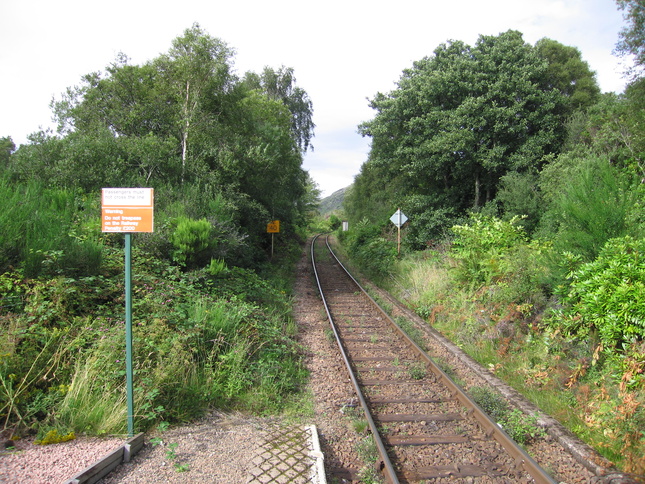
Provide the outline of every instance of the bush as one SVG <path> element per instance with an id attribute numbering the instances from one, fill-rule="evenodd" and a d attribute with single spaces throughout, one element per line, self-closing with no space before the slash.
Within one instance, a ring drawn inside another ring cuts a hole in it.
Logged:
<path id="1" fill-rule="evenodd" d="M 507 402 L 497 393 L 485 387 L 473 387 L 468 391 L 471 397 L 493 421 L 499 422 L 510 410 Z"/>
<path id="2" fill-rule="evenodd" d="M 353 229 L 343 235 L 341 239 L 346 246 L 348 254 L 357 265 L 371 277 L 380 278 L 387 276 L 396 260 L 397 252 L 396 243 L 388 240 L 383 235 L 382 227 L 375 225 L 371 225 L 368 221 L 364 220 L 355 225 Z"/>
<path id="3" fill-rule="evenodd" d="M 501 260 L 508 255 L 514 247 L 525 242 L 526 238 L 523 228 L 518 225 L 520 218 L 514 217 L 509 221 L 503 221 L 497 218 L 473 214 L 469 225 L 454 225 L 451 230 L 456 234 L 451 251 L 452 255 L 458 262 L 456 273 L 457 278 L 462 282 L 474 285 L 481 284 L 488 284 L 501 273 Z"/>
<path id="4" fill-rule="evenodd" d="M 570 285 L 559 287 L 559 294 L 565 307 L 552 315 L 549 320 L 551 326 L 568 334 L 583 337 L 596 332 L 604 347 L 611 348 L 634 339 L 641 340 L 645 338 L 645 239 L 637 240 L 629 236 L 609 240 L 594 261 L 583 264 L 569 273 Z M 575 264 L 581 258 L 569 254 L 569 260 Z"/>
<path id="5" fill-rule="evenodd" d="M 446 234 L 447 228 L 459 221 L 454 208 L 439 206 L 434 198 L 425 196 L 415 195 L 406 198 L 403 211 L 408 215 L 409 221 L 405 230 L 405 236 L 402 241 L 405 247 L 415 250 L 421 250 L 434 245 L 445 238 Z"/>
<path id="6" fill-rule="evenodd" d="M 342 226 L 342 222 L 340 218 L 336 215 L 332 213 L 329 217 L 329 228 L 332 232 L 338 229 Z"/>
<path id="7" fill-rule="evenodd" d="M 544 429 L 538 426 L 536 415 L 527 415 L 517 409 L 513 409 L 506 414 L 500 423 L 509 436 L 515 441 L 520 444 L 527 444 L 539 438 L 545 437 L 546 433 Z"/>
<path id="8" fill-rule="evenodd" d="M 229 270 L 222 261 L 216 261 L 206 270 L 186 273 L 134 247 L 133 315 L 135 426 L 143 431 L 158 421 L 179 422 L 194 418 L 209 406 L 267 411 L 277 410 L 303 382 L 304 373 L 298 348 L 293 340 L 296 329 L 288 317 L 289 299 L 279 283 L 271 283 L 251 271 L 234 267 Z M 94 434 L 123 432 L 125 423 L 125 384 L 122 252 L 116 248 L 105 247 L 106 261 L 111 262 L 113 254 L 121 270 L 107 271 L 105 266 L 101 275 L 74 279 L 63 275 L 50 279 L 26 279 L 19 273 L 0 274 L 0 417 L 6 426 L 52 429 L 57 427 Z"/>
<path id="9" fill-rule="evenodd" d="M 543 209 L 543 202 L 541 194 L 538 189 L 537 182 L 538 176 L 532 173 L 523 173 L 511 172 L 500 178 L 500 188 L 495 199 L 502 205 L 504 214 L 507 217 L 517 216 L 522 217 L 526 217 L 523 221 L 523 225 L 528 233 L 533 233 L 540 219 Z"/>
<path id="10" fill-rule="evenodd" d="M 63 274 L 70 275 L 89 275 L 98 273 L 100 267 L 102 246 L 98 240 L 98 230 L 82 222 L 90 217 L 84 213 L 86 201 L 77 196 L 73 191 L 48 189 L 36 182 L 15 186 L 5 174 L 0 180 L 0 273 L 12 266 L 21 266 L 28 277 Z"/>
<path id="11" fill-rule="evenodd" d="M 604 158 L 590 158 L 583 161 L 576 171 L 571 172 L 564 185 L 559 185 L 558 193 L 546 218 L 554 218 L 558 227 L 554 241 L 556 249 L 560 251 L 568 251 L 582 256 L 585 261 L 592 261 L 610 238 L 620 237 L 630 233 L 629 219 L 636 203 L 636 192 L 632 189 L 630 181 Z"/>
<path id="12" fill-rule="evenodd" d="M 195 220 L 185 217 L 179 217 L 176 222 L 177 226 L 172 236 L 172 242 L 175 249 L 173 256 L 174 260 L 180 264 L 186 266 L 191 267 L 204 266 L 211 257 L 209 252 L 211 241 L 212 225 L 205 219 Z"/>

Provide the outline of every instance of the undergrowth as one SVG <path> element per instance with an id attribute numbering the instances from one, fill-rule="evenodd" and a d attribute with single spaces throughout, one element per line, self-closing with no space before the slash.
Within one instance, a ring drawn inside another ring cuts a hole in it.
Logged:
<path id="1" fill-rule="evenodd" d="M 546 431 L 537 424 L 537 416 L 533 415 L 528 415 L 517 409 L 511 408 L 503 398 L 488 388 L 480 387 L 474 387 L 468 390 L 474 400 L 490 417 L 498 423 L 515 442 L 524 445 L 546 436 Z"/>
<path id="2" fill-rule="evenodd" d="M 300 349 L 295 340 L 296 327 L 291 317 L 290 291 L 292 280 L 284 269 L 270 282 L 271 272 L 266 269 L 264 278 L 247 269 L 225 267 L 221 262 L 202 269 L 189 271 L 163 263 L 135 246 L 133 250 L 133 347 L 135 427 L 138 432 L 161 422 L 183 422 L 196 418 L 212 407 L 270 414 L 292 407 L 306 376 Z M 97 275 L 81 277 L 66 275 L 27 277 L 18 269 L 5 272 L 0 279 L 0 413 L 0 425 L 18 435 L 33 428 L 46 437 L 60 431 L 101 435 L 126 433 L 124 290 L 123 286 L 122 249 L 107 242 L 104 246 L 101 269 Z M 292 269 L 297 251 L 290 250 L 286 257 L 276 263 Z"/>
<path id="3" fill-rule="evenodd" d="M 577 340 L 544 326 L 542 316 L 547 306 L 521 300 L 500 302 L 496 297 L 500 289 L 498 285 L 492 284 L 474 291 L 467 288 L 456 289 L 447 297 L 438 298 L 433 303 L 428 299 L 420 299 L 420 306 L 432 308 L 426 315 L 427 321 L 451 339 L 482 364 L 538 405 L 542 410 L 556 418 L 605 457 L 626 471 L 637 473 L 645 472 L 645 396 L 642 377 L 645 366 L 642 343 L 624 344 L 621 354 L 610 354 L 595 339 Z M 515 418 L 511 428 L 516 426 L 519 419 Z M 446 277 L 450 277 L 449 271 L 443 270 Z M 532 301 L 543 299 L 541 294 Z"/>
<path id="4" fill-rule="evenodd" d="M 475 215 L 470 223 L 455 228 L 456 243 L 446 243 L 425 251 L 406 254 L 389 267 L 389 274 L 377 281 L 480 363 L 523 394 L 544 411 L 557 419 L 606 458 L 625 472 L 645 475 L 645 348 L 642 311 L 644 293 L 637 290 L 645 279 L 642 269 L 642 241 L 626 237 L 610 240 L 591 263 L 557 254 L 549 242 L 528 239 L 517 220 L 505 221 Z M 541 435 L 530 418 L 509 410 L 499 417 L 517 440 L 529 440 Z M 554 295 L 554 284 L 561 285 Z M 558 263 L 568 264 L 565 271 Z M 361 268 L 360 260 L 353 260 Z"/>

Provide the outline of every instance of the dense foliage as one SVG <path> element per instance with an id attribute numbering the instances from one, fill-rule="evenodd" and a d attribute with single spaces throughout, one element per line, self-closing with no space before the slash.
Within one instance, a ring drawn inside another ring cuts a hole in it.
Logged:
<path id="1" fill-rule="evenodd" d="M 304 202 L 309 188 L 308 174 L 301 168 L 303 152 L 309 147 L 313 134 L 312 105 L 305 91 L 297 85 L 292 68 L 266 69 L 259 77 L 249 72 L 243 80 L 233 73 L 232 50 L 222 41 L 208 35 L 196 24 L 174 41 L 169 52 L 142 65 L 131 65 L 123 53 L 103 73 L 97 72 L 84 76 L 81 85 L 71 88 L 52 104 L 59 127 L 57 135 L 42 132 L 33 134 L 28 145 L 21 146 L 12 156 L 9 168 L 15 180 L 41 180 L 52 186 L 92 193 L 109 186 L 149 186 L 156 189 L 158 203 L 169 205 L 182 199 L 187 189 L 202 197 L 197 206 L 187 204 L 190 217 L 210 217 L 209 202 L 223 197 L 227 201 L 236 225 L 245 230 L 254 245 L 268 220 L 280 219 L 286 228 L 300 224 L 309 208 Z"/>
<path id="2" fill-rule="evenodd" d="M 593 333 L 603 346 L 611 348 L 628 344 L 634 340 L 645 340 L 645 251 L 645 240 L 627 237 L 612 239 L 607 242 L 596 259 L 584 264 L 578 264 L 575 256 L 571 254 L 567 262 L 576 268 L 567 276 L 571 279 L 569 284 L 560 288 L 563 292 L 561 300 L 566 305 L 551 317 L 552 324 L 558 329 L 577 336 L 587 336 Z"/>
<path id="3" fill-rule="evenodd" d="M 0 139 L 0 420 L 4 428 L 20 433 L 34 427 L 47 442 L 74 432 L 109 433 L 125 431 L 123 235 L 100 232 L 100 189 L 104 187 L 151 187 L 155 189 L 155 232 L 133 235 L 133 313 L 136 429 L 193 418 L 211 406 L 243 408 L 262 413 L 284 409 L 305 378 L 287 297 L 294 253 L 320 192 L 300 165 L 313 136 L 312 102 L 296 82 L 293 69 L 282 67 L 238 78 L 233 71 L 233 50 L 195 25 L 173 41 L 170 51 L 144 64 L 132 66 L 123 54 L 103 72 L 90 73 L 52 104 L 59 132 L 37 132 L 17 149 L 10 137 Z M 276 240 L 276 268 L 270 265 L 266 224 L 273 219 L 281 220 L 281 234 Z"/>
<path id="4" fill-rule="evenodd" d="M 338 236 L 357 265 L 408 301 L 418 313 L 557 418 L 625 470 L 645 474 L 645 291 L 643 272 L 645 145 L 642 127 L 645 120 L 645 79 L 638 77 L 643 49 L 643 9 L 639 2 L 617 0 L 629 23 L 616 50 L 635 56 L 636 68 L 624 94 L 600 93 L 593 74 L 577 49 L 546 38 L 532 46 L 524 43 L 519 32 L 509 31 L 494 37 L 482 35 L 473 47 L 456 40 L 446 43 L 404 72 L 395 90 L 372 98 L 375 117 L 358 128 L 373 140 L 371 151 L 344 202 L 351 230 Z M 399 206 L 410 219 L 402 231 L 404 252 L 400 259 L 390 254 L 397 234 L 388 220 Z"/>
<path id="5" fill-rule="evenodd" d="M 194 418 L 212 406 L 244 408 L 258 412 L 277 410 L 300 388 L 304 375 L 298 349 L 293 340 L 295 329 L 288 317 L 289 305 L 285 292 L 261 279 L 253 272 L 237 268 L 203 269 L 187 273 L 136 248 L 134 254 L 133 314 L 135 426 L 139 431 L 159 422 L 177 422 Z M 0 341 L 0 413 L 4 427 L 34 428 L 43 433 L 50 428 L 94 434 L 125 433 L 125 341 L 123 303 L 123 253 L 114 235 L 103 247 L 104 261 L 95 275 L 52 275 L 35 279 L 22 278 L 19 271 L 5 272 L 0 278 L 3 332 Z"/>
<path id="6" fill-rule="evenodd" d="M 616 52 L 621 55 L 632 55 L 634 59 L 634 68 L 632 74 L 638 75 L 642 73 L 645 66 L 645 9 L 641 0 L 615 0 L 620 10 L 624 11 L 624 18 L 627 24 L 620 33 L 620 40 L 616 46 Z"/>
<path id="7" fill-rule="evenodd" d="M 494 199 L 499 189 L 500 179 L 510 172 L 526 173 L 539 170 L 551 154 L 559 152 L 564 140 L 563 124 L 567 114 L 577 107 L 594 102 L 598 89 L 593 76 L 577 50 L 545 39 L 535 47 L 526 44 L 519 32 L 509 31 L 498 36 L 481 36 L 474 47 L 455 41 L 439 46 L 432 56 L 415 62 L 412 68 L 404 71 L 397 88 L 388 95 L 377 94 L 370 104 L 378 112 L 373 120 L 365 123 L 360 128 L 363 134 L 372 138 L 370 158 L 357 178 L 354 190 L 348 195 L 350 216 L 357 220 L 382 214 L 380 199 L 389 198 L 391 203 L 399 203 L 406 213 L 427 220 L 432 218 L 428 212 L 440 212 L 451 218 L 471 208 L 477 209 Z M 436 235 L 439 222 L 429 229 L 412 223 L 410 236 L 419 247 L 428 239 Z M 377 183 L 386 186 L 386 194 L 364 197 Z M 566 72 L 562 65 L 573 64 Z"/>

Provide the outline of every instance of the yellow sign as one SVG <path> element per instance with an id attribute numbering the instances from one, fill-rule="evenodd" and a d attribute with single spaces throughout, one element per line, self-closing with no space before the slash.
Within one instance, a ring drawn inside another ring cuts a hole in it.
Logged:
<path id="1" fill-rule="evenodd" d="M 102 232 L 153 232 L 153 203 L 154 197 L 152 188 L 102 188 Z"/>
<path id="2" fill-rule="evenodd" d="M 279 233 L 280 231 L 280 222 L 279 220 L 275 220 L 270 222 L 267 224 L 267 233 Z"/>

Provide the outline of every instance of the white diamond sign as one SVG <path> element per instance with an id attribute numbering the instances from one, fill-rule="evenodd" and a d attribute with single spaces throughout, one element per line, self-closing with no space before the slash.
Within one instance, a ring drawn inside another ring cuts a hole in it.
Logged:
<path id="1" fill-rule="evenodd" d="M 390 219 L 393 224 L 399 228 L 401 228 L 405 223 L 408 219 L 406 215 L 399 209 L 392 215 Z"/>

